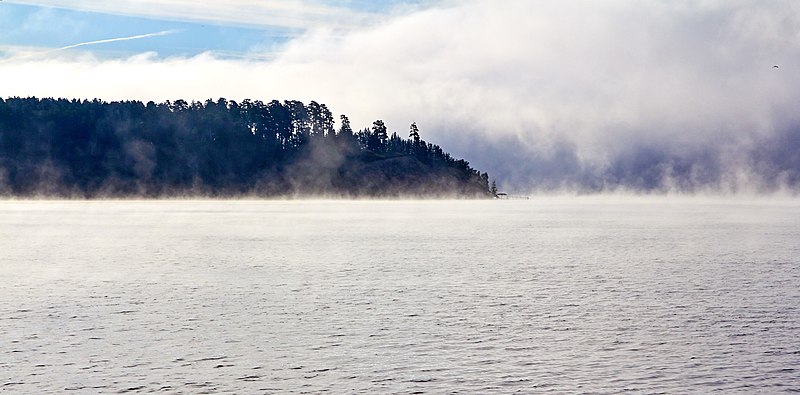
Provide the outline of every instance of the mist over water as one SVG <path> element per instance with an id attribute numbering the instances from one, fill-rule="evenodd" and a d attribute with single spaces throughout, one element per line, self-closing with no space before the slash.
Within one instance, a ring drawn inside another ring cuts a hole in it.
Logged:
<path id="1" fill-rule="evenodd" d="M 565 0 L 509 0 L 500 2 L 464 1 L 430 1 L 351 30 L 308 29 L 262 61 L 257 47 L 243 61 L 208 54 L 164 57 L 153 51 L 111 60 L 92 54 L 53 53 L 46 60 L 9 55 L 0 66 L 1 96 L 77 97 L 110 100 L 204 100 L 221 96 L 234 100 L 282 98 L 320 101 L 338 113 L 347 113 L 358 128 L 380 118 L 394 131 L 405 137 L 410 123 L 417 122 L 424 137 L 496 178 L 501 189 L 521 191 L 607 191 L 755 193 L 798 192 L 800 188 L 800 118 L 795 108 L 800 100 L 800 7 L 796 1 L 623 1 L 591 3 Z"/>
<path id="2" fill-rule="evenodd" d="M 470 158 L 473 165 L 486 169 L 493 175 L 497 175 L 498 184 L 505 189 L 529 193 L 582 193 L 615 192 L 699 194 L 786 195 L 798 195 L 800 187 L 800 127 L 777 132 L 773 135 L 754 137 L 743 137 L 748 143 L 720 141 L 716 143 L 676 143 L 672 142 L 620 141 L 618 146 L 596 158 L 583 156 L 579 146 L 566 140 L 530 146 L 517 137 L 502 138 L 486 141 L 481 150 L 474 149 Z M 449 144 L 455 152 L 463 152 L 465 143 L 456 138 Z"/>
<path id="3" fill-rule="evenodd" d="M 592 196 L 577 198 L 537 198 L 525 201 L 40 201 L 0 202 L 0 242 L 3 246 L 0 318 L 0 385 L 4 391 L 41 393 L 143 391 L 296 393 L 301 392 L 428 392 L 507 393 L 515 391 L 565 393 L 608 392 L 723 393 L 784 392 L 800 390 L 800 310 L 800 205 L 793 200 Z"/>

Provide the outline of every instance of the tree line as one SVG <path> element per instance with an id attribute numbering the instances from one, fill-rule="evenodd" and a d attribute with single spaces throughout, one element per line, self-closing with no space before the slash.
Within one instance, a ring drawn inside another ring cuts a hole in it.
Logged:
<path id="1" fill-rule="evenodd" d="M 112 102 L 43 98 L 0 98 L 0 196 L 106 197 L 231 196 L 245 194 L 268 197 L 303 195 L 328 195 L 348 197 L 373 196 L 432 196 L 491 197 L 488 175 L 472 168 L 466 160 L 454 158 L 437 145 L 424 141 L 416 124 L 410 124 L 407 138 L 389 130 L 381 119 L 366 128 L 354 131 L 347 116 L 335 117 L 325 104 L 292 100 L 263 102 L 256 100 L 233 101 L 224 99 L 193 102 L 178 100 L 160 103 L 133 101 Z"/>

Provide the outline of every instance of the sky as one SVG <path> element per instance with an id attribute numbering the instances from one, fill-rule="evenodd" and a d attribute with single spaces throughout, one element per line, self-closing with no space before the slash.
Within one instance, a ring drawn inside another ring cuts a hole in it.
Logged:
<path id="1" fill-rule="evenodd" d="M 21 96 L 147 100 L 274 99 L 315 100 L 349 116 L 356 127 L 368 127 L 374 119 L 384 119 L 390 129 L 404 135 L 413 121 L 419 125 L 423 137 L 493 176 L 503 189 L 513 192 L 625 190 L 667 192 L 798 192 L 800 181 L 800 2 L 789 0 L 604 0 L 453 0 L 381 1 L 257 0 L 199 1 L 179 0 L 3 0 L 0 11 L 0 97 Z"/>

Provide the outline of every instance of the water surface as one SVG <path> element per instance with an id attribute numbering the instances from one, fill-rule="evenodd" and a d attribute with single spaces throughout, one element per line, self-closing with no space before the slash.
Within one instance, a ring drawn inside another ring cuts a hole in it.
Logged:
<path id="1" fill-rule="evenodd" d="M 707 393 L 800 392 L 800 203 L 794 201 L 587 197 L 534 199 L 526 201 L 196 201 L 0 202 L 0 390 L 34 393 L 150 391 L 203 393 L 337 393 L 360 392 L 403 393 Z"/>

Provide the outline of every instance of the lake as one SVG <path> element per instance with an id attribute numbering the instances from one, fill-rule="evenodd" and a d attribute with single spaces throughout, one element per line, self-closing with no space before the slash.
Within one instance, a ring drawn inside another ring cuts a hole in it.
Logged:
<path id="1" fill-rule="evenodd" d="M 707 393 L 800 392 L 800 200 L 783 199 L 588 196 L 499 201 L 0 201 L 0 392 L 49 393 L 147 392 L 218 393 Z"/>

